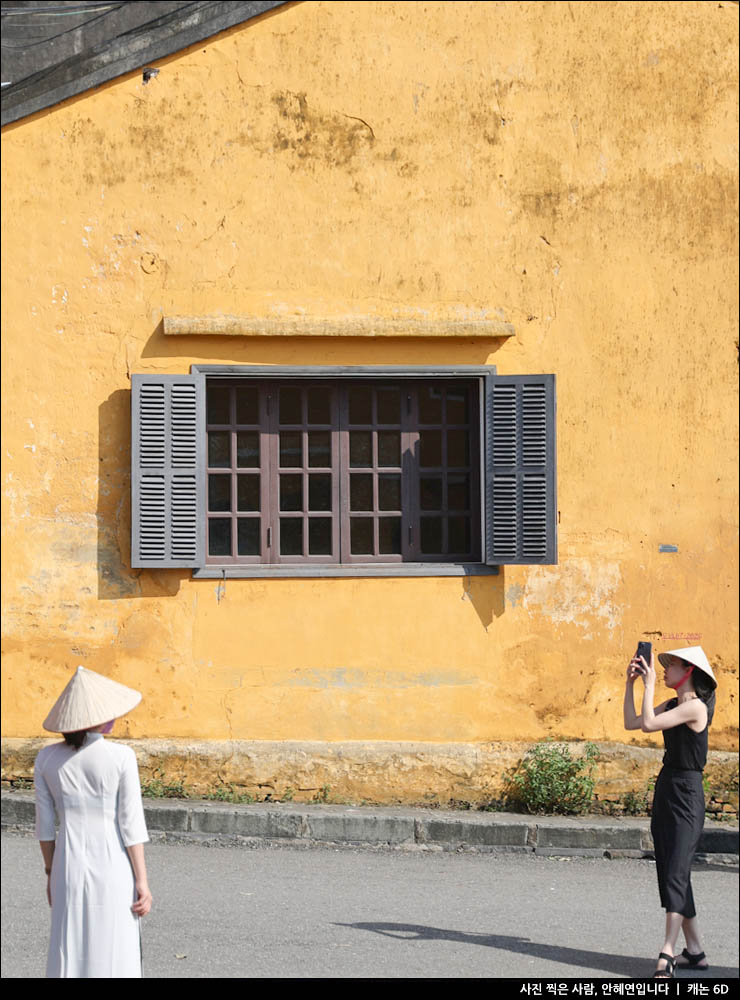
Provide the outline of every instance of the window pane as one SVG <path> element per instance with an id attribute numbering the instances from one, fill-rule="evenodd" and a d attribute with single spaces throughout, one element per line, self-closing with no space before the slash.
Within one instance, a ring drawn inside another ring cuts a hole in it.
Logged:
<path id="1" fill-rule="evenodd" d="M 302 454 L 302 433 L 298 431 L 284 431 L 280 433 L 280 467 L 301 467 L 303 463 Z"/>
<path id="2" fill-rule="evenodd" d="M 349 422 L 352 424 L 368 424 L 372 423 L 372 389 L 364 387 L 355 387 L 349 389 Z"/>
<path id="3" fill-rule="evenodd" d="M 449 468 L 458 468 L 467 466 L 469 463 L 468 454 L 468 430 L 451 430 L 447 432 L 447 463 Z"/>
<path id="4" fill-rule="evenodd" d="M 207 397 L 207 422 L 210 424 L 230 424 L 230 389 L 227 387 L 212 386 L 208 388 Z"/>
<path id="5" fill-rule="evenodd" d="M 231 453 L 230 444 L 231 436 L 230 432 L 209 432 L 208 437 L 208 465 L 212 468 L 227 468 L 231 466 Z"/>
<path id="6" fill-rule="evenodd" d="M 258 511 L 261 509 L 260 502 L 260 476 L 256 474 L 254 475 L 243 475 L 237 476 L 237 511 Z"/>
<path id="7" fill-rule="evenodd" d="M 301 389 L 294 387 L 282 387 L 279 392 L 279 420 L 280 424 L 297 424 L 302 423 L 302 412 Z"/>
<path id="8" fill-rule="evenodd" d="M 331 492 L 332 478 L 330 474 L 313 474 L 309 476 L 309 511 L 332 511 L 332 497 Z"/>
<path id="9" fill-rule="evenodd" d="M 250 467 L 259 467 L 260 463 L 259 433 L 255 431 L 245 431 L 243 432 L 237 432 L 237 467 L 243 468 Z"/>
<path id="10" fill-rule="evenodd" d="M 261 522 L 260 518 L 240 518 L 237 522 L 237 543 L 238 555 L 247 556 L 258 556 L 261 554 L 260 549 L 260 526 Z"/>
<path id="11" fill-rule="evenodd" d="M 371 432 L 359 431 L 354 431 L 349 434 L 350 440 L 350 466 L 355 467 L 367 467 L 372 466 L 372 436 Z"/>
<path id="12" fill-rule="evenodd" d="M 208 520 L 208 535 L 209 555 L 214 556 L 231 556 L 231 519 L 225 519 L 217 518 Z"/>
<path id="13" fill-rule="evenodd" d="M 257 387 L 237 387 L 236 392 L 236 422 L 239 424 L 255 424 L 259 423 L 259 393 Z"/>
<path id="14" fill-rule="evenodd" d="M 377 421 L 381 424 L 400 424 L 401 414 L 401 394 L 399 389 L 379 389 L 377 395 L 378 416 Z"/>
<path id="15" fill-rule="evenodd" d="M 420 423 L 425 424 L 441 423 L 442 419 L 442 393 L 440 389 L 428 386 L 420 388 L 419 395 L 419 417 Z"/>
<path id="16" fill-rule="evenodd" d="M 209 475 L 208 480 L 208 507 L 209 511 L 227 511 L 231 510 L 231 475 Z"/>
<path id="17" fill-rule="evenodd" d="M 303 555 L 303 518 L 280 518 L 280 551 L 281 555 Z"/>
<path id="18" fill-rule="evenodd" d="M 350 509 L 353 511 L 371 511 L 374 509 L 373 502 L 373 475 L 361 474 L 350 475 Z"/>
<path id="19" fill-rule="evenodd" d="M 328 388 L 318 387 L 308 389 L 308 424 L 331 424 L 331 402 L 332 390 Z"/>
<path id="20" fill-rule="evenodd" d="M 309 555 L 331 555 L 332 551 L 332 522 L 331 518 L 310 518 L 308 531 L 309 539 Z"/>
<path id="21" fill-rule="evenodd" d="M 442 510 L 442 496 L 443 482 L 441 478 L 422 478 L 420 481 L 420 506 L 422 510 Z"/>
<path id="22" fill-rule="evenodd" d="M 467 517 L 450 517 L 448 520 L 448 552 L 456 554 L 469 554 L 471 547 L 471 542 L 470 519 Z"/>
<path id="23" fill-rule="evenodd" d="M 424 517 L 419 520 L 421 520 L 421 549 L 422 553 L 431 554 L 442 554 L 442 518 L 430 518 Z"/>
<path id="24" fill-rule="evenodd" d="M 378 481 L 378 505 L 380 510 L 401 510 L 401 476 L 379 476 Z"/>
<path id="25" fill-rule="evenodd" d="M 379 552 L 382 554 L 401 554 L 401 517 L 391 518 L 385 517 L 379 519 Z"/>
<path id="26" fill-rule="evenodd" d="M 378 465 L 382 467 L 400 467 L 401 461 L 401 438 L 400 431 L 378 431 Z"/>
<path id="27" fill-rule="evenodd" d="M 440 467 L 442 464 L 442 447 L 441 431 L 437 430 L 425 430 L 420 432 L 419 436 L 420 440 L 420 467 Z"/>
<path id="28" fill-rule="evenodd" d="M 468 423 L 468 415 L 467 402 L 468 394 L 466 389 L 448 389 L 446 394 L 447 404 L 447 414 L 446 412 L 447 423 L 453 424 Z"/>
<path id="29" fill-rule="evenodd" d="M 298 511 L 303 509 L 303 477 L 300 473 L 299 475 L 280 475 L 280 510 L 285 511 Z"/>
<path id="30" fill-rule="evenodd" d="M 308 463 L 310 467 L 320 467 L 327 468 L 331 467 L 330 432 L 308 432 Z"/>
<path id="31" fill-rule="evenodd" d="M 373 523 L 373 518 L 350 518 L 350 546 L 352 554 L 374 554 Z"/>
<path id="32" fill-rule="evenodd" d="M 448 501 L 447 505 L 449 510 L 468 510 L 470 507 L 470 476 L 448 476 Z"/>

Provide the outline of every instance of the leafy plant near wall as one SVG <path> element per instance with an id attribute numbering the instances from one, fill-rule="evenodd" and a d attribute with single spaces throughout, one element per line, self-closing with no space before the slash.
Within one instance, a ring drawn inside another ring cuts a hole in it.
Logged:
<path id="1" fill-rule="evenodd" d="M 527 752 L 511 781 L 509 798 L 531 813 L 579 814 L 585 812 L 592 801 L 595 783 L 594 772 L 600 756 L 597 746 L 590 742 L 585 743 L 582 755 L 574 757 L 567 745 L 546 741 L 534 746 Z"/>

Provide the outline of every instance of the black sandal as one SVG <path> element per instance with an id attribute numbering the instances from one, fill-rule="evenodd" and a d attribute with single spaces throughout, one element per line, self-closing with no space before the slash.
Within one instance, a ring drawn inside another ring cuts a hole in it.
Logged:
<path id="1" fill-rule="evenodd" d="M 676 967 L 679 969 L 698 968 L 698 969 L 705 970 L 709 968 L 708 964 L 704 965 L 698 964 L 707 958 L 703 951 L 696 954 L 691 954 L 686 947 L 684 948 L 680 956 L 686 959 L 686 963 L 676 963 Z"/>
<path id="2" fill-rule="evenodd" d="M 669 955 L 661 952 L 659 955 L 659 960 L 663 959 L 666 963 L 665 969 L 657 969 L 653 974 L 652 978 L 666 978 L 671 979 L 675 978 L 675 973 L 676 961 L 675 957 Z"/>

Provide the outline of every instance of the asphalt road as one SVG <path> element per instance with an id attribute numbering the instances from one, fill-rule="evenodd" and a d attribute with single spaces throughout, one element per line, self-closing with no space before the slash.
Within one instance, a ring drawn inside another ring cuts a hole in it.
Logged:
<path id="1" fill-rule="evenodd" d="M 143 924 L 144 978 L 634 978 L 651 974 L 662 939 L 663 915 L 659 908 L 654 863 L 645 861 L 542 857 L 529 854 L 451 854 L 423 851 L 217 847 L 153 843 L 146 848 L 155 908 Z M 3 836 L 2 978 L 43 978 L 49 921 L 40 851 L 33 838 L 12 834 Z M 738 869 L 709 865 L 696 868 L 692 879 L 713 976 L 738 977 Z"/>

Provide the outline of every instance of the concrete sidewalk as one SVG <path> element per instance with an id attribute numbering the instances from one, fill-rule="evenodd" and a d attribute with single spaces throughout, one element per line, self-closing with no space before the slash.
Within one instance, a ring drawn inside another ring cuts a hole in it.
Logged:
<path id="1" fill-rule="evenodd" d="M 240 805 L 198 800 L 144 799 L 146 819 L 151 839 L 201 842 L 255 841 L 308 846 L 314 843 L 408 849 L 521 851 L 543 854 L 641 858 L 652 854 L 649 819 L 593 816 L 571 817 L 536 816 L 491 812 L 431 810 L 409 808 L 288 803 L 261 803 Z M 699 846 L 698 859 L 738 863 L 738 827 L 708 821 Z M 32 831 L 35 817 L 33 793 L 10 791 L 2 793 L 2 827 Z"/>

